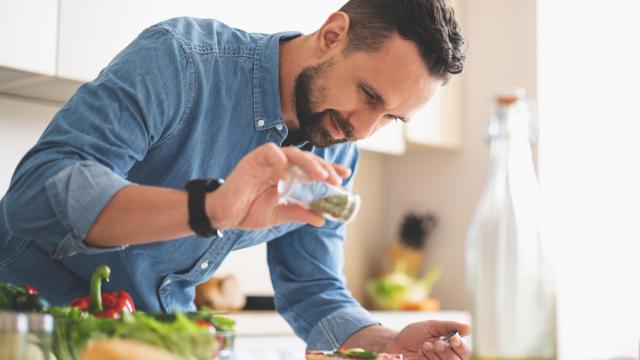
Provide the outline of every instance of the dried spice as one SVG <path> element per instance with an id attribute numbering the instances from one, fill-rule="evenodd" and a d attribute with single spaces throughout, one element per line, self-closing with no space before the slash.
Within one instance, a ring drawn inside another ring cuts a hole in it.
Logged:
<path id="1" fill-rule="evenodd" d="M 349 220 L 354 213 L 356 206 L 356 201 L 349 201 L 349 195 L 333 195 L 317 199 L 311 202 L 310 208 L 315 211 L 329 216 L 335 220 L 345 222 Z"/>
<path id="2" fill-rule="evenodd" d="M 346 222 L 350 221 L 356 214 L 358 210 L 360 201 L 360 197 L 343 188 L 332 185 L 322 181 L 310 181 L 302 171 L 296 167 L 290 168 L 290 177 L 279 181 L 278 188 L 279 195 L 288 203 L 295 203 L 300 204 L 322 215 L 326 218 L 333 221 Z"/>

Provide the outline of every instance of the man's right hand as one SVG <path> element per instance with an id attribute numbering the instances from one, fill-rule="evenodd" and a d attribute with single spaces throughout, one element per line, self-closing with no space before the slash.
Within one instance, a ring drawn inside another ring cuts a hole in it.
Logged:
<path id="1" fill-rule="evenodd" d="M 331 164 L 313 154 L 294 147 L 280 148 L 271 142 L 257 148 L 245 156 L 232 171 L 225 180 L 224 184 L 215 191 L 207 195 L 206 202 L 206 211 L 214 228 L 221 229 L 227 229 L 232 228 L 250 230 L 266 228 L 284 223 L 293 222 L 305 223 L 317 226 L 322 226 L 324 222 L 323 217 L 297 204 L 283 204 L 278 196 L 277 187 L 279 180 L 287 178 L 289 166 L 296 165 L 303 170 L 311 180 L 325 181 L 331 184 L 339 186 L 343 178 L 350 176 L 350 170 L 336 164 Z"/>

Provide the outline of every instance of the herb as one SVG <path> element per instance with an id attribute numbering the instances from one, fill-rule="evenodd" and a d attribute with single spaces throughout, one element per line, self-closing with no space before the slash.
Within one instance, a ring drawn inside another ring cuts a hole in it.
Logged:
<path id="1" fill-rule="evenodd" d="M 313 210 L 320 213 L 328 215 L 338 221 L 347 222 L 353 214 L 356 207 L 356 202 L 350 200 L 348 195 L 330 195 L 332 196 L 322 197 L 311 202 L 310 207 Z"/>

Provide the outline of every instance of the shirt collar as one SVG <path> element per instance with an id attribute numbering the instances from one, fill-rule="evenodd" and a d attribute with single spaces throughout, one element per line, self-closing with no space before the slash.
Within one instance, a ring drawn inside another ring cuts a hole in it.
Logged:
<path id="1" fill-rule="evenodd" d="M 281 130 L 285 125 L 281 112 L 279 74 L 279 60 L 280 40 L 288 40 L 300 36 L 300 32 L 280 32 L 265 37 L 257 46 L 257 54 L 254 65 L 254 122 L 256 130 L 263 130 L 275 127 Z"/>

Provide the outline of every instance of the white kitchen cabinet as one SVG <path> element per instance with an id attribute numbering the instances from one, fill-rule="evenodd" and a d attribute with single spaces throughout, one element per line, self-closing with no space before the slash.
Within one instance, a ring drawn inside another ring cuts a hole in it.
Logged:
<path id="1" fill-rule="evenodd" d="M 407 124 L 390 124 L 381 129 L 369 138 L 359 142 L 360 148 L 367 151 L 380 152 L 395 155 L 402 155 L 408 150 L 419 150 L 425 147 L 431 147 L 454 150 L 460 147 L 461 97 L 460 78 L 453 77 L 447 85 L 439 90 L 426 106 L 417 112 Z"/>
<path id="2" fill-rule="evenodd" d="M 458 149 L 461 145 L 462 101 L 463 92 L 462 87 L 464 73 L 452 76 L 450 80 L 422 110 L 415 114 L 412 120 L 406 127 L 405 136 L 409 150 L 430 147 L 453 150 Z M 449 4 L 453 7 L 457 21 L 464 31 L 465 25 L 463 0 L 448 0 Z"/>
<path id="3" fill-rule="evenodd" d="M 459 78 L 453 77 L 447 85 L 442 88 L 426 106 L 415 114 L 412 120 L 406 125 L 405 134 L 409 149 L 418 148 L 422 146 L 427 146 L 445 149 L 456 149 L 461 145 L 460 135 L 461 111 L 461 82 Z"/>
<path id="4" fill-rule="evenodd" d="M 0 92 L 20 96 L 58 101 L 65 101 L 75 90 L 79 84 L 75 82 L 56 78 L 58 34 L 58 0 L 0 0 Z"/>
<path id="5" fill-rule="evenodd" d="M 53 76 L 56 70 L 56 55 L 58 20 L 58 0 L 0 0 L 0 66 L 17 70 Z"/>
<path id="6" fill-rule="evenodd" d="M 404 153 L 406 149 L 406 145 L 404 137 L 404 125 L 399 123 L 391 123 L 380 129 L 371 136 L 358 142 L 360 149 L 367 151 L 380 152 L 395 155 L 400 155 Z"/>
<path id="7" fill-rule="evenodd" d="M 114 0 L 110 1 L 94 0 L 61 0 L 59 76 L 74 79 L 87 81 L 95 78 L 101 69 L 107 65 L 112 58 L 148 26 L 173 17 L 188 16 L 217 19 L 235 27 L 250 31 L 267 33 L 292 30 L 310 32 L 321 26 L 326 16 L 343 4 L 342 0 L 321 0 L 300 2 L 295 0 L 278 0 L 267 2 L 259 0 L 216 1 L 206 0 L 184 0 L 179 2 L 172 0 Z"/>

